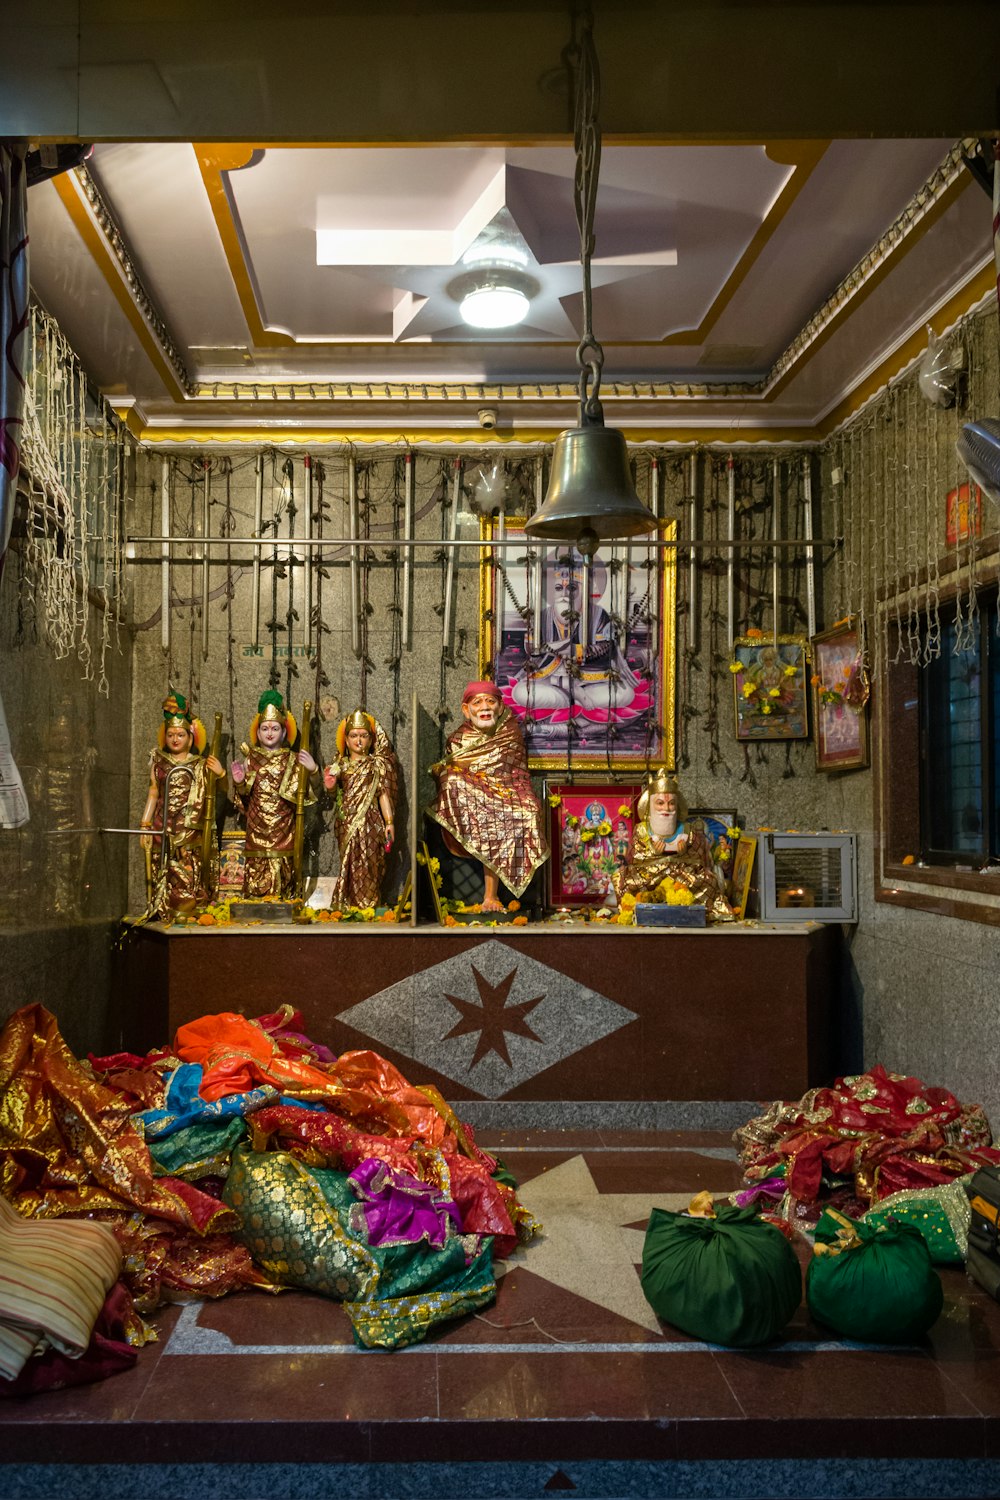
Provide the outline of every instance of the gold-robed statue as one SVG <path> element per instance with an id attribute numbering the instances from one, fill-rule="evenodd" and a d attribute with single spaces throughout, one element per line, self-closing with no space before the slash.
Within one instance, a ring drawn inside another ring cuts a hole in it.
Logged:
<path id="1" fill-rule="evenodd" d="M 374 907 L 379 902 L 387 858 L 395 837 L 394 817 L 398 785 L 398 763 L 388 736 L 373 716 L 359 709 L 341 720 L 336 732 L 337 759 L 323 769 L 324 786 L 336 794 L 334 828 L 340 855 L 340 870 L 333 899 L 335 906 Z"/>
<path id="2" fill-rule="evenodd" d="M 312 777 L 318 765 L 307 749 L 295 749 L 299 729 L 293 715 L 285 709 L 281 694 L 270 689 L 261 694 L 250 731 L 250 743 L 242 746 L 244 760 L 232 762 L 235 802 L 246 823 L 245 860 L 243 894 L 245 898 L 292 898 L 296 881 L 294 858 L 297 808 L 314 804 L 317 796 L 309 786 L 300 797 L 300 766 Z"/>
<path id="3" fill-rule="evenodd" d="M 213 843 L 208 861 L 202 856 L 207 810 L 213 806 L 219 780 L 225 781 L 225 770 L 216 753 L 205 754 L 206 732 L 200 720 L 192 717 L 185 696 L 173 691 L 163 702 L 157 746 L 151 751 L 149 791 L 139 824 L 145 830 L 140 841 L 147 858 L 147 916 L 163 919 L 177 912 L 186 912 L 216 899 L 218 884 L 218 858 Z"/>
<path id="4" fill-rule="evenodd" d="M 661 769 L 647 777 L 647 784 L 637 803 L 638 820 L 634 828 L 631 860 L 611 877 L 617 898 L 630 894 L 640 899 L 655 900 L 657 889 L 666 878 L 689 890 L 695 903 L 705 905 L 708 921 L 725 922 L 734 920 L 733 913 L 718 882 L 707 843 L 701 832 L 689 830 L 682 820 L 679 788 L 676 780 Z"/>
<path id="5" fill-rule="evenodd" d="M 550 855 L 542 829 L 541 809 L 531 785 L 524 742 L 518 719 L 504 704 L 495 683 L 484 681 L 468 683 L 462 702 L 463 724 L 447 738 L 445 758 L 429 768 L 438 785 L 438 797 L 426 813 L 444 830 L 445 843 L 452 853 L 476 859 L 483 865 L 485 886 L 483 910 L 502 910 L 498 894 L 500 880 L 517 898 L 525 891 L 533 875 Z"/>

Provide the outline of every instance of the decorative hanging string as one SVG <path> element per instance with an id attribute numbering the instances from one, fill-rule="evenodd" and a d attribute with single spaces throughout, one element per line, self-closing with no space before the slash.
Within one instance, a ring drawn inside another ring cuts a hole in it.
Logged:
<path id="1" fill-rule="evenodd" d="M 285 694 L 286 707 L 291 705 L 293 679 L 298 677 L 298 670 L 294 660 L 295 624 L 300 620 L 295 605 L 295 571 L 297 560 L 294 548 L 295 524 L 298 509 L 295 502 L 295 475 L 293 458 L 287 457 L 282 465 L 283 485 L 283 495 L 287 518 L 287 535 L 289 539 L 287 555 L 287 601 L 285 619 L 287 658 Z"/>
<path id="2" fill-rule="evenodd" d="M 132 440 L 102 399 L 89 389 L 83 369 L 55 322 L 37 304 L 31 306 L 21 467 L 22 487 L 27 492 L 27 521 L 22 563 L 25 589 L 57 660 L 75 655 L 87 680 L 96 677 L 99 693 L 108 695 L 107 653 L 118 641 L 117 629 L 125 598 L 121 507 Z M 93 606 L 102 613 L 96 664 L 91 640 Z"/>
<path id="3" fill-rule="evenodd" d="M 226 650 L 229 744 L 233 747 L 237 745 L 235 717 L 235 690 L 238 685 L 236 666 L 236 643 L 234 629 L 233 608 L 235 588 L 232 547 L 227 545 L 225 553 L 226 572 L 222 608 L 226 622 Z M 219 525 L 219 537 L 229 538 L 235 533 L 236 517 L 232 502 L 232 480 L 233 466 L 231 458 L 227 455 L 219 459 L 219 470 L 223 488 L 222 510 Z"/>
<path id="4" fill-rule="evenodd" d="M 325 691 L 330 685 L 330 679 L 325 669 L 325 636 L 331 629 L 325 624 L 323 604 L 324 582 L 330 575 L 322 560 L 322 546 L 318 546 L 318 559 L 313 568 L 314 586 L 312 620 L 312 637 L 314 644 L 314 703 L 320 704 Z M 313 512 L 312 523 L 314 535 L 321 544 L 324 534 L 325 524 L 329 514 L 329 505 L 325 497 L 326 470 L 323 463 L 313 459 Z"/>
<path id="5" fill-rule="evenodd" d="M 391 634 L 390 639 L 390 654 L 386 661 L 392 671 L 391 739 L 394 745 L 397 741 L 398 728 L 405 721 L 401 703 L 401 666 L 403 645 L 402 612 L 402 566 L 401 549 L 394 548 L 392 554 L 392 601 L 390 605 Z M 392 489 L 393 537 L 397 539 L 401 536 L 404 510 L 403 486 L 404 482 L 404 462 L 401 456 L 392 460 Z"/>

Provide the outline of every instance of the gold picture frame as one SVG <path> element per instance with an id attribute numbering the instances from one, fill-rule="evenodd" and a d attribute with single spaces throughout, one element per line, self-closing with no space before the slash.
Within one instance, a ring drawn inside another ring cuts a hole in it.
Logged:
<path id="1" fill-rule="evenodd" d="M 757 845 L 757 840 L 755 836 L 741 832 L 737 842 L 733 865 L 730 895 L 730 903 L 738 919 L 744 920 L 747 906 Z"/>
<path id="2" fill-rule="evenodd" d="M 593 647 L 589 665 L 573 635 L 579 631 L 571 599 L 556 597 L 560 580 L 582 577 L 582 560 L 570 545 L 533 542 L 524 534 L 524 517 L 507 517 L 504 533 L 508 541 L 523 539 L 523 548 L 493 549 L 498 524 L 493 516 L 481 518 L 479 673 L 496 681 L 505 703 L 521 718 L 531 769 L 639 773 L 652 764 L 674 765 L 676 752 L 676 558 L 673 549 L 659 549 L 640 539 L 603 544 L 592 563 L 589 647 Z M 674 540 L 677 522 L 664 520 L 659 527 L 659 539 Z M 537 625 L 542 636 L 536 648 L 532 635 Z"/>

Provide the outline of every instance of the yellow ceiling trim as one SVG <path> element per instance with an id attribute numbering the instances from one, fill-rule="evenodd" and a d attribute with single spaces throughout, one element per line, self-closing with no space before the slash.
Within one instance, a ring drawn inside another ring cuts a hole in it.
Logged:
<path id="1" fill-rule="evenodd" d="M 221 428 L 144 428 L 141 433 L 142 445 L 150 449 L 164 444 L 197 447 L 211 445 L 261 445 L 277 448 L 293 446 L 313 449 L 374 446 L 417 447 L 430 444 L 473 448 L 478 451 L 529 444 L 551 447 L 556 437 L 550 428 L 519 427 L 507 435 L 461 432 L 445 427 L 430 427 L 401 431 L 398 425 L 388 425 L 383 429 L 339 430 L 299 428 L 277 430 L 259 427 Z M 716 427 L 677 427 L 666 431 L 650 428 L 621 429 L 629 443 L 667 447 L 682 445 L 736 447 L 751 445 L 802 444 L 814 443 L 818 436 L 816 429 L 793 427 L 748 428 L 730 424 L 720 424 Z"/>
<path id="2" fill-rule="evenodd" d="M 904 371 L 926 348 L 927 340 L 926 328 L 920 328 L 895 350 L 862 382 L 857 386 L 823 419 L 818 428 L 819 435 L 825 439 L 865 405 L 876 394 Z M 939 336 L 967 314 L 996 287 L 996 266 L 991 259 L 972 280 L 950 299 L 927 321 Z"/>
<path id="3" fill-rule="evenodd" d="M 762 143 L 769 159 L 780 164 L 793 165 L 794 170 L 750 241 L 733 271 L 727 279 L 699 325 L 695 328 L 675 332 L 658 341 L 666 346 L 704 340 L 750 272 L 812 174 L 830 144 L 828 140 Z"/>
<path id="4" fill-rule="evenodd" d="M 118 262 L 108 245 L 103 234 L 91 215 L 72 172 L 65 172 L 50 180 L 76 229 L 138 338 L 144 351 L 163 382 L 172 399 L 182 402 L 186 401 L 186 394 L 179 382 L 175 372 L 161 350 L 159 343 L 143 316 L 122 276 Z"/>
<path id="5" fill-rule="evenodd" d="M 116 405 L 113 399 L 109 398 L 108 403 L 115 415 L 137 441 L 142 441 L 145 426 L 145 422 L 133 404 L 123 405 Z"/>
<path id="6" fill-rule="evenodd" d="M 223 174 L 246 166 L 259 148 L 249 144 L 201 143 L 192 147 L 200 171 L 223 251 L 241 306 L 252 345 L 262 348 L 295 346 L 296 341 L 291 336 L 270 330 L 265 327 Z"/>

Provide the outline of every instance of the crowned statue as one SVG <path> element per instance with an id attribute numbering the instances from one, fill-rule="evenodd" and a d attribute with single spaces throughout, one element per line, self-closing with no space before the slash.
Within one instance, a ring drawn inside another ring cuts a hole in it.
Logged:
<path id="1" fill-rule="evenodd" d="M 611 879 L 618 899 L 627 894 L 655 901 L 658 887 L 667 879 L 686 888 L 696 903 L 703 904 L 709 921 L 724 922 L 733 920 L 733 914 L 716 876 L 707 840 L 699 830 L 687 828 L 683 820 L 678 782 L 662 768 L 647 777 L 647 784 L 637 803 L 638 820 L 634 829 L 631 858 Z"/>
<path id="2" fill-rule="evenodd" d="M 446 845 L 452 853 L 479 861 L 484 869 L 484 911 L 503 910 L 498 891 L 501 880 L 516 898 L 523 894 L 535 872 L 550 855 L 542 829 L 540 805 L 532 789 L 523 737 L 517 717 L 504 705 L 498 687 L 489 681 L 469 682 L 462 699 L 463 723 L 448 737 L 444 758 L 429 768 L 438 785 L 437 799 L 426 812 L 443 830 Z"/>
<path id="3" fill-rule="evenodd" d="M 337 759 L 323 769 L 325 787 L 335 794 L 334 828 L 340 853 L 340 870 L 333 899 L 336 906 L 373 907 L 379 902 L 387 858 L 394 840 L 395 804 L 398 786 L 398 763 L 388 736 L 374 717 L 359 709 L 340 721 L 336 733 Z"/>
<path id="4" fill-rule="evenodd" d="M 210 812 L 219 780 L 225 781 L 225 769 L 216 754 L 205 754 L 207 738 L 203 723 L 191 715 L 185 696 L 174 691 L 163 701 L 157 746 L 151 751 L 149 790 L 139 824 L 145 831 L 140 841 L 147 858 L 147 916 L 163 919 L 216 899 L 218 874 Z"/>
<path id="5" fill-rule="evenodd" d="M 246 823 L 245 862 L 243 892 L 245 898 L 291 897 L 295 886 L 295 843 L 296 817 L 301 804 L 312 805 L 317 800 L 314 790 L 307 784 L 304 797 L 300 795 L 300 767 L 312 777 L 318 766 L 307 748 L 295 749 L 299 731 L 293 715 L 286 710 L 281 694 L 271 689 L 261 694 L 250 731 L 250 744 L 242 744 L 243 760 L 233 761 L 234 800 Z"/>

